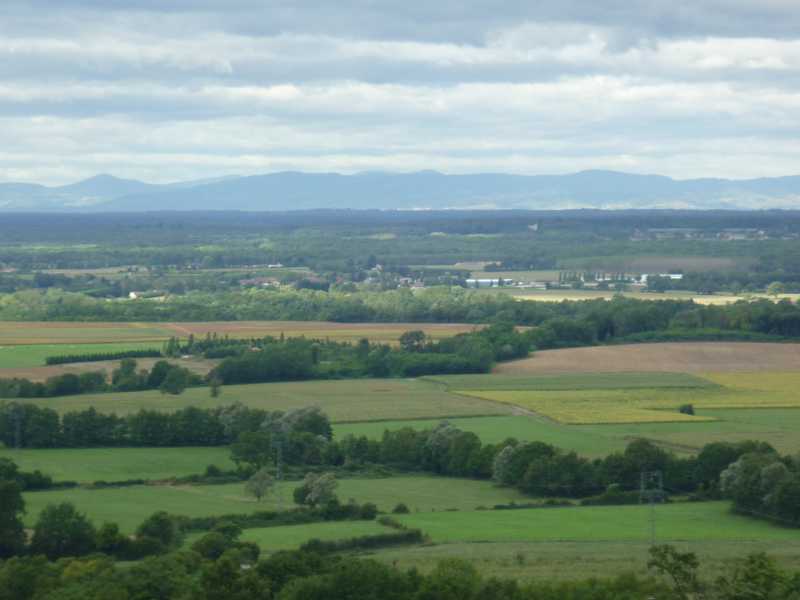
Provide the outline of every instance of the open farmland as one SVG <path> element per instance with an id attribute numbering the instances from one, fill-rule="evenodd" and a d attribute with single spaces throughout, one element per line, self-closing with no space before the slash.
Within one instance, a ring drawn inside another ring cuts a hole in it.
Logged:
<path id="1" fill-rule="evenodd" d="M 0 377 L 7 376 L 3 374 L 3 369 L 14 369 L 40 367 L 44 365 L 47 357 L 58 355 L 74 354 L 111 353 L 133 350 L 139 350 L 160 349 L 160 344 L 148 342 L 142 343 L 115 343 L 93 344 L 49 344 L 15 345 L 0 346 Z"/>
<path id="2" fill-rule="evenodd" d="M 794 293 L 785 293 L 772 296 L 762 293 L 739 295 L 728 293 L 704 294 L 688 291 L 671 291 L 660 293 L 641 291 L 627 291 L 619 292 L 612 290 L 582 289 L 578 290 L 566 289 L 555 289 L 547 290 L 505 287 L 481 288 L 480 293 L 501 293 L 510 295 L 519 300 L 524 301 L 554 302 L 596 300 L 610 300 L 619 295 L 627 298 L 650 301 L 677 300 L 690 301 L 702 305 L 726 305 L 741 301 L 756 299 L 764 299 L 773 301 L 788 300 L 795 302 L 800 298 L 800 294 Z"/>
<path id="3" fill-rule="evenodd" d="M 540 441 L 561 448 L 574 451 L 583 456 L 592 457 L 604 456 L 612 452 L 623 450 L 628 442 L 625 434 L 617 435 L 606 435 L 601 431 L 592 431 L 585 427 L 562 425 L 535 415 L 521 414 L 510 416 L 476 417 L 447 419 L 448 423 L 464 431 L 473 432 L 485 443 L 497 444 L 511 438 L 523 441 Z M 338 424 L 334 426 L 334 433 L 338 438 L 350 434 L 367 437 L 371 439 L 380 439 L 384 431 L 410 427 L 418 430 L 431 429 L 437 426 L 442 420 L 423 420 L 351 423 Z"/>
<path id="4" fill-rule="evenodd" d="M 796 394 L 800 381 L 800 372 L 768 373 L 706 374 L 706 378 L 721 387 L 629 389 L 580 389 L 558 391 L 527 389 L 512 391 L 504 389 L 497 390 L 461 391 L 462 394 L 523 407 L 562 423 L 581 424 L 666 422 L 698 422 L 714 420 L 714 416 L 688 415 L 677 412 L 680 406 L 691 403 L 696 409 L 726 409 L 781 408 L 800 409 L 800 399 Z"/>
<path id="5" fill-rule="evenodd" d="M 583 577 L 603 578 L 633 572 L 642 577 L 649 577 L 653 572 L 647 568 L 650 541 L 528 541 L 524 542 L 453 542 L 397 548 L 389 548 L 369 553 L 368 557 L 405 569 L 414 568 L 423 573 L 430 572 L 440 560 L 457 558 L 468 562 L 484 575 L 523 580 L 537 579 L 562 580 L 574 580 L 576 571 Z M 677 543 L 679 550 L 695 552 L 701 560 L 701 572 L 712 579 L 719 575 L 736 560 L 747 554 L 763 552 L 775 558 L 783 568 L 800 568 L 800 541 L 784 541 L 777 545 L 774 541 L 695 541 Z"/>
<path id="6" fill-rule="evenodd" d="M 287 337 L 327 338 L 338 341 L 356 341 L 363 338 L 386 343 L 396 342 L 403 333 L 410 330 L 423 330 L 429 336 L 436 339 L 474 330 L 476 326 L 467 324 L 371 323 L 339 323 L 323 321 L 227 321 L 172 323 L 98 322 L 88 323 L 62 322 L 34 322 L 0 321 L 0 346 L 28 344 L 66 344 L 157 341 L 162 341 L 172 336 L 185 338 L 192 334 L 197 337 L 212 333 L 238 338 L 247 338 L 271 336 L 278 337 L 282 334 Z"/>
<path id="7" fill-rule="evenodd" d="M 97 481 L 117 481 L 133 479 L 157 480 L 203 473 L 210 464 L 226 470 L 233 469 L 234 465 L 230 459 L 230 450 L 226 447 L 182 447 L 178 448 L 93 448 L 67 449 L 0 449 L 0 458 L 10 458 L 24 471 L 40 470 L 58 481 L 76 481 L 80 483 L 89 483 Z"/>
<path id="8" fill-rule="evenodd" d="M 597 390 L 672 388 L 715 388 L 719 386 L 705 378 L 682 373 L 658 372 L 633 372 L 629 373 L 579 373 L 548 375 L 503 374 L 499 376 L 495 374 L 445 375 L 428 377 L 424 379 L 442 384 L 451 390 L 578 390 L 582 389 Z"/>
<path id="9" fill-rule="evenodd" d="M 50 377 L 70 373 L 78 374 L 87 372 L 104 371 L 109 374 L 120 365 L 119 359 L 109 361 L 98 361 L 69 363 L 48 366 L 13 368 L 0 368 L 0 378 L 25 378 L 34 381 L 44 381 Z M 220 362 L 219 360 L 192 357 L 190 358 L 168 358 L 169 362 L 186 368 L 202 376 L 206 375 L 210 370 Z M 139 369 L 151 369 L 156 362 L 163 359 L 157 358 L 135 358 Z"/>
<path id="10" fill-rule="evenodd" d="M 665 372 L 680 373 L 782 371 L 800 370 L 800 344 L 736 342 L 674 342 L 666 343 L 614 345 L 539 351 L 530 358 L 499 364 L 493 372 L 503 375 L 612 372 Z"/>
<path id="11" fill-rule="evenodd" d="M 281 501 L 284 508 L 293 507 L 292 490 L 299 485 L 300 481 L 284 481 L 273 494 L 259 503 L 244 493 L 244 484 L 180 486 L 160 485 L 97 489 L 80 488 L 26 493 L 27 523 L 33 523 L 41 510 L 49 504 L 67 501 L 72 502 L 98 524 L 106 520 L 118 521 L 123 529 L 131 531 L 144 519 L 157 510 L 165 510 L 173 514 L 195 516 L 250 513 L 259 510 L 276 509 Z M 339 479 L 336 493 L 344 501 L 353 498 L 359 502 L 372 502 L 388 513 L 398 502 L 405 502 L 412 511 L 429 511 L 437 514 L 448 509 L 473 510 L 479 506 L 490 507 L 496 504 L 525 501 L 525 497 L 515 489 L 497 487 L 488 481 L 422 476 L 405 476 L 380 479 Z"/>
<path id="12" fill-rule="evenodd" d="M 393 532 L 393 530 L 381 525 L 375 521 L 351 521 L 347 522 L 339 522 L 321 523 L 252 529 L 246 529 L 240 537 L 240 541 L 254 542 L 265 552 L 295 549 L 311 539 L 316 539 L 327 541 L 346 539 L 354 537 L 379 535 Z M 187 543 L 192 542 L 190 537 Z"/>
<path id="13" fill-rule="evenodd" d="M 189 388 L 179 396 L 165 395 L 156 390 L 137 392 L 92 394 L 51 398 L 20 400 L 51 408 L 62 413 L 86 409 L 92 407 L 99 412 L 127 414 L 144 409 L 166 411 L 173 411 L 190 406 L 206 408 L 240 402 L 246 405 L 271 410 L 285 410 L 317 405 L 335 422 L 436 418 L 456 416 L 498 415 L 514 413 L 514 407 L 449 393 L 439 384 L 422 380 L 400 379 L 360 379 L 354 380 L 317 381 L 222 386 L 220 398 L 212 398 L 207 387 Z"/>
<path id="14" fill-rule="evenodd" d="M 428 533 L 434 542 L 485 542 L 554 541 L 647 541 L 650 535 L 649 506 L 628 506 L 577 507 L 559 508 L 435 513 L 423 513 L 399 516 L 398 520 L 410 527 L 419 528 Z M 718 540 L 733 541 L 764 540 L 797 542 L 798 538 L 795 530 L 731 513 L 728 502 L 666 504 L 657 508 L 656 534 L 661 541 L 699 541 Z"/>
<path id="15" fill-rule="evenodd" d="M 698 255 L 692 256 L 622 255 L 620 256 L 601 256 L 583 257 L 562 259 L 557 262 L 560 269 L 637 273 L 699 272 L 714 272 L 739 269 L 754 264 L 753 259 L 745 257 L 719 257 Z"/>

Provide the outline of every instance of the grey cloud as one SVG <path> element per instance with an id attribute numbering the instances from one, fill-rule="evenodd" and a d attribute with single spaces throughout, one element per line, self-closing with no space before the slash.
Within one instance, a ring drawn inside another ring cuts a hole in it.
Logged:
<path id="1" fill-rule="evenodd" d="M 365 169 L 406 170 L 429 167 L 456 172 L 496 170 L 523 173 L 563 172 L 587 168 L 615 168 L 682 176 L 749 176 L 795 172 L 800 125 L 800 8 L 795 0 L 560 1 L 520 2 L 382 2 L 351 0 L 335 3 L 246 0 L 6 0 L 0 9 L 0 180 L 24 179 L 59 183 L 101 171 L 156 180 L 286 169 L 358 171 Z"/>

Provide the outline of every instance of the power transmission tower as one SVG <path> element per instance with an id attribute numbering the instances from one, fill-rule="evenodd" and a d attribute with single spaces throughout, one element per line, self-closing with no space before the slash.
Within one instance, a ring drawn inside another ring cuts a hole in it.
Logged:
<path id="1" fill-rule="evenodd" d="M 283 453 L 285 436 L 285 432 L 282 426 L 276 422 L 272 432 L 272 445 L 275 451 L 276 483 L 276 490 L 278 510 L 283 511 L 283 497 L 281 484 L 283 477 Z"/>
<path id="2" fill-rule="evenodd" d="M 656 516 L 655 507 L 657 502 L 662 502 L 664 497 L 663 480 L 663 475 L 661 471 L 644 471 L 641 473 L 640 494 L 640 503 L 648 502 L 650 506 L 649 522 L 651 546 L 655 546 L 656 542 Z"/>
<path id="3" fill-rule="evenodd" d="M 16 450 L 20 450 L 22 445 L 22 408 L 19 404 L 15 404 L 13 412 L 15 427 L 15 446 Z"/>

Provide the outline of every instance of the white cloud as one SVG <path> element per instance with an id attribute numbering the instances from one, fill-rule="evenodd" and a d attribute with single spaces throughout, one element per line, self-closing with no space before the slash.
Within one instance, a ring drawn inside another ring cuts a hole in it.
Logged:
<path id="1" fill-rule="evenodd" d="M 236 0 L 228 12 L 214 12 L 213 4 L 187 3 L 163 12 L 159 3 L 107 3 L 72 0 L 54 4 L 41 0 L 39 15 L 18 4 L 14 10 L 0 8 L 0 72 L 0 180 L 22 179 L 56 183 L 104 171 L 159 181 L 220 174 L 286 169 L 356 171 L 366 169 L 405 170 L 434 167 L 449 172 L 500 171 L 523 173 L 565 172 L 588 168 L 615 168 L 680 176 L 756 176 L 797 172 L 795 139 L 800 139 L 800 34 L 786 34 L 795 4 L 774 0 L 759 5 L 743 0 L 721 4 L 717 1 L 683 3 L 671 13 L 658 2 L 643 2 L 637 13 L 630 4 L 609 0 L 603 10 L 578 11 L 573 2 L 540 5 L 541 21 L 527 9 L 500 15 L 467 2 L 459 19 L 447 3 L 402 10 L 358 3 L 363 28 L 344 26 L 341 17 L 299 4 L 294 12 L 275 9 L 272 29 L 258 31 L 261 4 Z M 714 15 L 725 7 L 739 19 L 752 18 L 750 31 L 731 32 L 728 22 Z"/>

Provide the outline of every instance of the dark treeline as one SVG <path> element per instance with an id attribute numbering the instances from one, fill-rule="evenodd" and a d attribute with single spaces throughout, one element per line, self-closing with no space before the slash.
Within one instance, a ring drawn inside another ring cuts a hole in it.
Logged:
<path id="1" fill-rule="evenodd" d="M 745 301 L 723 306 L 702 306 L 689 301 L 667 300 L 654 302 L 618 297 L 610 301 L 602 300 L 570 302 L 520 302 L 502 294 L 487 294 L 455 288 L 432 288 L 415 293 L 410 290 L 344 293 L 307 290 L 253 290 L 215 294 L 192 293 L 163 302 L 143 300 L 132 302 L 108 302 L 52 290 L 45 293 L 24 292 L 6 297 L 0 309 L 0 319 L 19 320 L 124 321 L 284 320 L 322 320 L 340 322 L 403 322 L 482 323 L 503 322 L 544 328 L 535 342 L 538 348 L 611 342 L 644 332 L 692 331 L 700 335 L 706 329 L 796 338 L 800 333 L 800 307 L 788 301 L 774 303 L 767 300 Z"/>
<path id="2" fill-rule="evenodd" d="M 399 347 L 370 343 L 366 338 L 354 344 L 293 338 L 282 340 L 267 337 L 253 345 L 249 342 L 235 342 L 223 339 L 218 346 L 211 345 L 203 351 L 206 357 L 222 354 L 229 355 L 209 375 L 209 380 L 217 380 L 224 384 L 237 384 L 292 380 L 370 377 L 414 377 L 437 374 L 479 373 L 488 372 L 495 361 L 526 357 L 532 345 L 530 332 L 519 332 L 510 324 L 497 324 L 474 332 L 462 334 L 436 341 L 428 339 L 423 331 L 409 331 L 401 336 Z"/>
<path id="3" fill-rule="evenodd" d="M 155 363 L 150 370 L 137 368 L 137 362 L 131 358 L 125 358 L 120 363 L 119 367 L 113 370 L 110 381 L 105 371 L 94 371 L 77 374 L 67 373 L 50 377 L 44 382 L 36 382 L 23 378 L 0 379 L 0 398 L 10 399 L 19 398 L 39 398 L 114 391 L 118 392 L 137 391 L 152 389 L 160 389 L 163 393 L 180 394 L 186 387 L 203 383 L 203 378 L 187 369 L 162 360 Z"/>
<path id="4" fill-rule="evenodd" d="M 243 431 L 258 429 L 269 413 L 239 405 L 211 409 L 185 408 L 173 413 L 142 410 L 134 414 L 123 416 L 99 413 L 92 408 L 77 412 L 70 412 L 60 415 L 52 409 L 27 403 L 8 403 L 0 405 L 0 441 L 8 447 L 32 448 L 146 446 L 160 447 L 171 446 L 216 446 L 230 444 Z"/>
<path id="5" fill-rule="evenodd" d="M 19 557 L 0 563 L 0 600 L 29 600 L 117 598 L 175 600 L 597 600 L 622 599 L 684 600 L 691 598 L 714 600 L 795 600 L 798 596 L 800 575 L 782 570 L 774 560 L 763 554 L 750 555 L 727 565 L 712 581 L 700 574 L 700 562 L 695 554 L 680 552 L 668 545 L 651 548 L 648 564 L 654 575 L 646 577 L 631 574 L 592 580 L 552 581 L 539 578 L 522 583 L 515 580 L 483 576 L 468 562 L 457 559 L 441 559 L 427 575 L 415 569 L 404 571 L 371 559 L 303 551 L 279 551 L 261 559 L 252 544 L 237 542 L 235 530 L 225 529 L 215 539 L 204 538 L 189 549 L 153 557 L 132 565 L 116 565 L 109 557 L 101 555 L 50 562 L 45 556 Z"/>
<path id="6" fill-rule="evenodd" d="M 800 525 L 800 456 L 780 456 L 774 452 L 763 451 L 755 453 L 748 453 L 740 457 L 723 472 L 721 478 L 721 489 L 725 495 L 733 500 L 735 510 L 753 516 L 765 518 L 796 527 Z"/>
<path id="7" fill-rule="evenodd" d="M 219 393 L 219 385 L 321 379 L 369 377 L 413 377 L 436 374 L 485 373 L 496 361 L 526 357 L 532 345 L 530 331 L 520 333 L 510 324 L 497 324 L 480 330 L 435 341 L 428 339 L 423 331 L 411 331 L 402 335 L 399 347 L 370 343 L 366 338 L 355 344 L 298 338 L 281 339 L 269 337 L 251 340 L 236 340 L 211 336 L 198 341 L 192 338 L 184 345 L 173 337 L 164 345 L 164 353 L 169 356 L 197 353 L 207 358 L 226 358 L 205 377 L 165 360 L 157 361 L 150 370 L 138 368 L 135 359 L 124 358 L 108 379 L 105 372 L 69 373 L 53 376 L 41 383 L 22 378 L 0 379 L 0 398 L 38 398 L 113 391 L 122 392 L 158 389 L 164 393 L 181 394 L 187 387 L 209 383 L 213 395 Z"/>
<path id="8" fill-rule="evenodd" d="M 153 349 L 143 349 L 139 350 L 129 350 L 114 352 L 100 352 L 81 354 L 54 355 L 46 357 L 45 361 L 46 365 L 56 365 L 80 362 L 96 362 L 118 360 L 128 358 L 152 358 L 162 356 L 161 350 Z"/>

